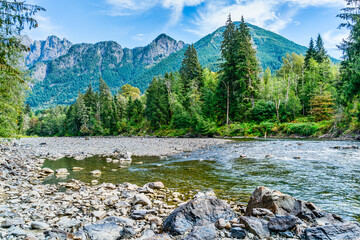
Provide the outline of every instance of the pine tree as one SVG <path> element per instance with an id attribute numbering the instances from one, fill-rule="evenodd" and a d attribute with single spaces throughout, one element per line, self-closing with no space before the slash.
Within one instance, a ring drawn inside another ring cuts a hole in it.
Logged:
<path id="1" fill-rule="evenodd" d="M 323 41 L 320 34 L 319 33 L 317 40 L 316 39 L 315 55 L 314 59 L 319 63 L 321 63 L 325 61 L 328 57 L 324 46 Z"/>
<path id="2" fill-rule="evenodd" d="M 113 111 L 113 105 L 112 100 L 113 100 L 110 89 L 103 79 L 100 76 L 99 83 L 99 90 L 100 110 L 100 117 L 102 126 L 106 132 L 106 134 L 110 134 L 111 129 L 113 129 L 116 123 L 115 122 Z"/>
<path id="3" fill-rule="evenodd" d="M 192 81 L 195 81 L 197 85 L 199 88 L 203 87 L 203 70 L 197 56 L 197 52 L 193 44 L 191 44 L 187 49 L 185 53 L 184 54 L 184 58 L 182 61 L 181 67 L 179 71 L 180 72 L 183 83 L 186 90 L 190 88 Z"/>
<path id="4" fill-rule="evenodd" d="M 246 99 L 250 101 L 254 108 L 255 96 L 258 89 L 257 83 L 258 84 L 260 68 L 256 55 L 256 51 L 252 44 L 252 39 L 250 34 L 250 30 L 245 21 L 243 17 L 242 17 L 240 25 L 238 37 L 239 45 L 237 60 L 238 60 L 236 72 L 238 73 L 238 80 L 240 86 L 245 85 L 246 87 L 246 91 L 244 95 Z"/>
<path id="5" fill-rule="evenodd" d="M 37 21 L 32 17 L 38 12 L 44 10 L 43 8 L 35 5 L 26 4 L 22 2 L 2 0 L 0 3 L 0 137 L 9 137 L 15 135 L 18 130 L 18 118 L 23 106 L 25 91 L 27 86 L 24 72 L 20 68 L 20 59 L 24 56 L 22 52 L 28 50 L 28 47 L 23 45 L 17 36 L 21 34 L 22 30 L 27 26 L 31 29 L 37 27 Z"/>
<path id="6" fill-rule="evenodd" d="M 307 50 L 305 57 L 305 68 L 308 68 L 309 67 L 309 63 L 310 59 L 315 59 L 316 55 L 316 52 L 313 39 L 312 37 L 309 44 L 309 48 Z"/>
<path id="7" fill-rule="evenodd" d="M 230 106 L 234 99 L 233 96 L 233 88 L 234 84 L 237 79 L 236 71 L 237 67 L 237 49 L 238 51 L 237 42 L 237 32 L 235 24 L 231 21 L 231 15 L 229 14 L 226 24 L 225 32 L 224 30 L 223 35 L 223 40 L 221 43 L 221 54 L 224 61 L 220 66 L 221 72 L 220 80 L 217 91 L 217 102 L 218 114 L 221 114 L 222 110 L 225 105 L 226 113 L 226 124 L 229 125 L 230 123 Z"/>
<path id="8" fill-rule="evenodd" d="M 339 91 L 341 91 L 343 96 L 339 99 L 343 99 L 342 103 L 346 105 L 350 103 L 353 99 L 358 97 L 360 92 L 360 28 L 360 0 L 346 0 L 348 7 L 342 9 L 342 13 L 337 16 L 346 21 L 339 26 L 349 28 L 350 32 L 349 36 L 346 41 L 345 39 L 339 47 L 343 52 L 343 60 L 341 64 L 341 81 L 339 84 Z"/>

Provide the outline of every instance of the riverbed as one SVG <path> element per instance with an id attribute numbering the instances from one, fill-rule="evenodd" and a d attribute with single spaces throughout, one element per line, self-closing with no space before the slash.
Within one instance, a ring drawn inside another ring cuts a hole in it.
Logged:
<path id="1" fill-rule="evenodd" d="M 48 167 L 54 169 L 67 168 L 71 174 L 65 179 L 58 179 L 54 176 L 45 179 L 43 183 L 54 183 L 74 178 L 88 183 L 96 179 L 100 183 L 105 182 L 118 183 L 129 182 L 141 185 L 154 181 L 162 181 L 167 187 L 181 192 L 213 190 L 220 198 L 244 202 L 248 200 L 254 188 L 258 186 L 265 186 L 307 201 L 311 201 L 325 210 L 342 216 L 349 220 L 360 219 L 360 155 L 360 142 L 348 141 L 283 140 L 279 139 L 241 139 L 229 141 L 219 140 L 200 147 L 176 150 L 176 138 L 172 146 L 163 143 L 164 149 L 174 149 L 171 153 L 159 150 L 154 151 L 156 156 L 141 156 L 133 157 L 132 164 L 121 167 L 119 163 L 107 162 L 105 157 L 92 156 L 81 161 L 66 157 L 56 161 L 46 160 L 43 167 Z M 98 178 L 89 173 L 94 170 L 99 170 L 103 173 Z M 72 171 L 73 167 L 85 168 L 81 171 Z M 146 139 L 139 139 L 139 141 L 146 143 Z M 51 149 L 56 149 L 55 144 Z M 47 147 L 37 148 L 41 150 Z"/>

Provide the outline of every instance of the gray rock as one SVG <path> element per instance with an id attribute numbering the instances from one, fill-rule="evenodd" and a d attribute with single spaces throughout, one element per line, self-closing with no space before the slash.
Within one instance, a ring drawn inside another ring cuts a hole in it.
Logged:
<path id="1" fill-rule="evenodd" d="M 270 237 L 270 232 L 268 228 L 268 222 L 262 219 L 259 219 L 255 217 L 249 216 L 251 217 L 246 216 L 242 216 L 239 220 L 241 224 L 244 224 L 246 229 L 247 230 L 254 234 L 256 236 L 261 239 L 264 239 Z"/>
<path id="2" fill-rule="evenodd" d="M 136 194 L 133 198 L 132 203 L 133 205 L 140 204 L 146 206 L 151 206 L 152 204 L 152 203 L 148 197 L 146 195 L 142 194 Z"/>
<path id="3" fill-rule="evenodd" d="M 226 221 L 235 218 L 235 214 L 229 205 L 220 200 L 215 197 L 199 197 L 179 207 L 172 212 L 164 221 L 163 226 L 164 231 L 169 233 L 172 235 L 181 235 L 193 228 L 195 226 L 199 226 L 206 225 L 210 223 L 215 223 L 218 219 L 222 218 Z"/>
<path id="4" fill-rule="evenodd" d="M 233 227 L 235 228 L 231 228 L 231 237 L 238 239 L 244 239 L 246 237 L 247 233 L 245 230 L 239 227 Z"/>
<path id="5" fill-rule="evenodd" d="M 344 223 L 346 224 L 341 224 L 329 225 L 317 227 L 307 228 L 305 231 L 305 239 L 308 240 L 318 240 L 322 239 L 329 240 L 353 240 L 360 239 L 360 223 Z"/>
<path id="6" fill-rule="evenodd" d="M 130 239 L 137 233 L 134 228 L 130 227 L 126 227 L 126 229 L 125 227 L 121 233 L 122 237 L 122 238 L 126 239 Z"/>
<path id="7" fill-rule="evenodd" d="M 49 228 L 50 226 L 46 223 L 34 221 L 35 222 L 31 222 L 31 227 L 32 229 L 36 229 L 45 230 Z"/>
<path id="8" fill-rule="evenodd" d="M 149 187 L 153 189 L 161 189 L 165 188 L 164 184 L 161 182 L 152 182 L 148 184 Z"/>
<path id="9" fill-rule="evenodd" d="M 215 227 L 221 230 L 221 229 L 225 228 L 226 225 L 226 221 L 222 218 L 218 219 L 215 223 Z"/>
<path id="10" fill-rule="evenodd" d="M 15 218 L 11 219 L 6 219 L 5 221 L 1 222 L 0 226 L 3 228 L 10 228 L 12 226 L 17 226 L 25 224 L 25 221 L 21 218 Z"/>
<path id="11" fill-rule="evenodd" d="M 275 217 L 274 213 L 272 213 L 269 209 L 261 208 L 256 208 L 252 209 L 251 217 L 252 216 L 266 218 L 270 218 Z"/>
<path id="12" fill-rule="evenodd" d="M 152 213 L 156 213 L 156 211 L 154 210 L 134 210 L 131 214 L 131 218 L 138 220 L 144 219 L 146 215 Z"/>
<path id="13" fill-rule="evenodd" d="M 128 226 L 133 226 L 135 223 L 135 221 L 131 219 L 124 217 L 110 216 L 112 217 L 109 217 L 101 221 L 103 223 L 114 222 L 121 225 Z"/>
<path id="14" fill-rule="evenodd" d="M 323 211 L 310 202 L 307 202 L 295 199 L 295 198 L 277 191 L 271 190 L 265 187 L 258 187 L 253 193 L 249 201 L 246 211 L 245 215 L 251 216 L 255 208 L 263 208 L 268 209 L 275 214 L 284 215 L 292 215 L 296 216 L 302 220 L 311 223 L 319 225 L 332 224 L 342 223 L 345 221 L 338 216 L 333 214 L 327 213 Z"/>
<path id="15" fill-rule="evenodd" d="M 121 234 L 119 233 L 123 231 L 123 228 L 113 222 L 108 222 L 110 223 L 97 224 L 87 225 L 83 227 L 83 230 L 88 238 L 94 240 L 112 240 L 120 238 Z"/>
<path id="16" fill-rule="evenodd" d="M 189 234 L 188 233 L 184 239 L 185 240 L 211 240 L 216 239 L 216 230 L 213 224 L 209 224 L 211 225 L 197 226 L 195 226 Z"/>
<path id="17" fill-rule="evenodd" d="M 281 216 L 277 215 L 273 218 L 271 218 L 268 224 L 268 227 L 270 231 L 281 232 L 288 231 L 286 230 L 291 230 L 297 225 L 301 223 L 301 221 L 296 217 L 292 215 Z"/>
<path id="18" fill-rule="evenodd" d="M 23 229 L 22 229 L 18 227 L 14 227 L 10 229 L 9 233 L 14 236 L 20 236 L 18 237 L 23 236 L 27 236 L 26 230 L 25 232 Z"/>
<path id="19" fill-rule="evenodd" d="M 165 234 L 158 234 L 148 237 L 149 236 L 144 236 L 139 239 L 146 240 L 171 240 L 171 238 L 168 234 L 164 233 Z"/>

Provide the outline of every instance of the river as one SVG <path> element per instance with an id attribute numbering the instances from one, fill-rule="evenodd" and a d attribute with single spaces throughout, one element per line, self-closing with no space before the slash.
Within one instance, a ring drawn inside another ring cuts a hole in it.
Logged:
<path id="1" fill-rule="evenodd" d="M 247 202 L 253 190 L 258 186 L 265 186 L 293 196 L 302 200 L 312 201 L 324 210 L 336 213 L 350 220 L 360 220 L 360 155 L 360 142 L 348 141 L 283 140 L 265 139 L 261 140 L 247 139 L 238 139 L 226 144 L 214 146 L 207 149 L 183 153 L 169 157 L 134 157 L 131 165 L 119 168 L 119 163 L 106 162 L 105 158 L 94 157 L 79 161 L 69 158 L 64 158 L 56 161 L 46 160 L 43 167 L 48 167 L 53 169 L 67 168 L 71 174 L 65 179 L 58 179 L 54 176 L 48 177 L 43 183 L 54 183 L 72 178 L 87 182 L 96 179 L 100 182 L 124 183 L 128 182 L 140 185 L 154 181 L 162 181 L 167 187 L 175 189 L 180 192 L 214 190 L 218 197 L 243 202 Z M 101 177 L 95 177 L 89 172 L 97 169 L 102 172 Z M 72 171 L 72 167 L 83 167 L 83 171 Z"/>

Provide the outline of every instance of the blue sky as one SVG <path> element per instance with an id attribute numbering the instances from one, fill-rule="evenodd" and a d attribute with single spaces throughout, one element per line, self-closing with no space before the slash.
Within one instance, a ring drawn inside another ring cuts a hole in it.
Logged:
<path id="1" fill-rule="evenodd" d="M 47 11 L 37 15 L 39 28 L 26 32 L 33 40 L 42 40 L 51 34 L 62 38 L 64 37 L 74 43 L 95 43 L 99 41 L 114 40 L 124 47 L 132 48 L 138 46 L 145 46 L 161 33 L 165 33 L 177 40 L 182 40 L 187 43 L 195 42 L 224 24 L 230 12 L 234 21 L 238 21 L 243 14 L 246 21 L 253 24 L 275 32 L 299 44 L 307 46 L 311 37 L 316 37 L 319 32 L 322 36 L 329 54 L 338 58 L 342 55 L 335 46 L 348 35 L 347 31 L 336 29 L 342 20 L 335 17 L 345 5 L 345 0 L 200 0 L 28 0 L 25 2 L 43 6 Z"/>

